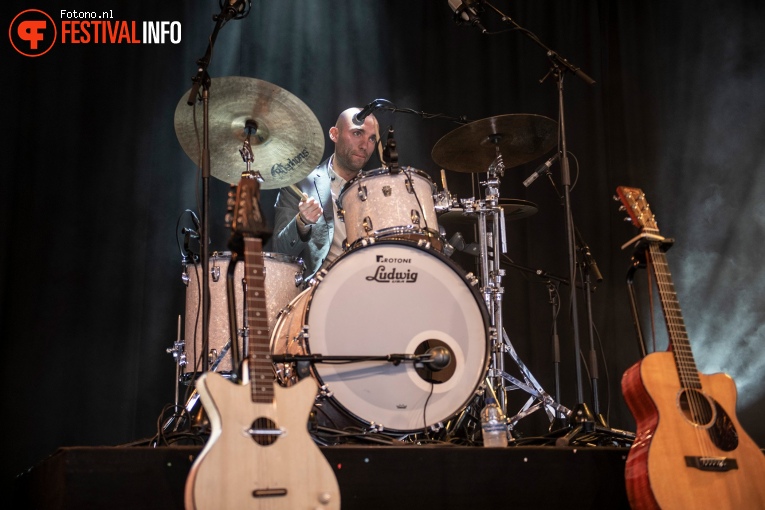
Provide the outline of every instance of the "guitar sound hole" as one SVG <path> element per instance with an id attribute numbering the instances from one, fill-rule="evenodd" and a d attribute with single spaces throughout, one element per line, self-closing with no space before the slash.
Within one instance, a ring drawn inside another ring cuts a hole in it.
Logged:
<path id="1" fill-rule="evenodd" d="M 254 421 L 252 423 L 250 431 L 251 436 L 256 443 L 262 446 L 268 446 L 276 442 L 281 432 L 276 426 L 276 423 L 271 419 L 263 417 L 259 417 Z"/>
<path id="2" fill-rule="evenodd" d="M 687 421 L 698 427 L 707 428 L 714 423 L 716 414 L 715 407 L 707 396 L 698 390 L 690 389 L 684 389 L 678 396 L 678 406 Z"/>

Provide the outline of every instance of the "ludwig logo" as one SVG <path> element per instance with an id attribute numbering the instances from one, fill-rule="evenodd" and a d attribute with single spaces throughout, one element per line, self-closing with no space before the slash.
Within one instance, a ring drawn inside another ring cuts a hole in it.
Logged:
<path id="1" fill-rule="evenodd" d="M 28 9 L 18 14 L 12 21 L 9 30 L 9 37 L 12 45 L 16 51 L 22 55 L 29 57 L 37 57 L 45 54 L 52 48 L 56 41 L 57 37 L 57 31 L 55 23 L 51 17 L 46 13 L 42 11 L 34 9 Z"/>
<path id="2" fill-rule="evenodd" d="M 386 283 L 414 283 L 417 281 L 418 273 L 407 269 L 406 271 L 398 271 L 395 267 L 388 271 L 384 265 L 381 265 L 377 267 L 374 275 L 365 277 L 367 281 L 374 281 Z"/>

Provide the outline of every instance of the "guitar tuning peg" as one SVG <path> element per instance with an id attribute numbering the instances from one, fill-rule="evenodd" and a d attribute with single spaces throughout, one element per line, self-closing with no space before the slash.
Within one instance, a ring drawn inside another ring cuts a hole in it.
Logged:
<path id="1" fill-rule="evenodd" d="M 616 201 L 614 202 L 619 202 L 620 200 L 620 198 L 616 195 L 612 195 L 612 200 Z"/>
<path id="2" fill-rule="evenodd" d="M 626 206 L 622 205 L 617 209 L 621 212 L 622 212 L 626 211 Z"/>
<path id="3" fill-rule="evenodd" d="M 624 222 L 628 222 L 631 223 L 632 221 L 632 219 L 628 216 L 624 218 L 623 219 Z"/>

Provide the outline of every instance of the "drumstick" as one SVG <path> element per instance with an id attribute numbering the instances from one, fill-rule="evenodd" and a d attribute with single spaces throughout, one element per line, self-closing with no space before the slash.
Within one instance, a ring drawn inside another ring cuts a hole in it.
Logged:
<path id="1" fill-rule="evenodd" d="M 302 191 L 294 184 L 289 184 L 289 188 L 293 191 L 302 199 L 308 199 L 308 195 Z"/>

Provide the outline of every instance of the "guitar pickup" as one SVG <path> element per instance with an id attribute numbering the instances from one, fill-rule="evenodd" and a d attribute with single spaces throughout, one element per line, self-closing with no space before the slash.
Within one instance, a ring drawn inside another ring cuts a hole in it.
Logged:
<path id="1" fill-rule="evenodd" d="M 287 496 L 288 492 L 286 488 L 271 488 L 267 489 L 256 489 L 252 491 L 252 496 L 256 498 L 266 497 L 270 497 Z"/>
<path id="2" fill-rule="evenodd" d="M 686 466 L 698 469 L 703 471 L 726 472 L 734 469 L 738 469 L 737 461 L 734 459 L 723 457 L 709 457 L 685 456 Z"/>

